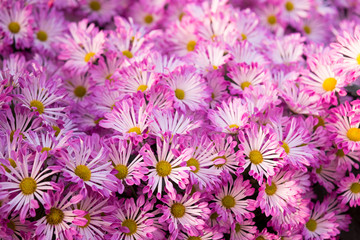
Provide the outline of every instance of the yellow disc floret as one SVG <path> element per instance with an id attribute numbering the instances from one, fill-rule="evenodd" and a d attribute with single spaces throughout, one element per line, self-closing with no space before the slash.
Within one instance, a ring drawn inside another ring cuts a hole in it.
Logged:
<path id="1" fill-rule="evenodd" d="M 141 133 L 142 133 L 140 128 L 136 126 L 131 128 L 130 128 L 128 132 L 129 133 L 135 132 L 136 134 L 141 135 Z"/>
<path id="2" fill-rule="evenodd" d="M 175 91 L 175 95 L 179 100 L 183 100 L 185 97 L 185 92 L 184 91 L 180 89 L 176 89 Z"/>
<path id="3" fill-rule="evenodd" d="M 83 165 L 78 165 L 75 169 L 75 174 L 81 178 L 81 179 L 85 181 L 89 181 L 91 178 L 91 172 L 89 168 L 87 166 Z"/>
<path id="4" fill-rule="evenodd" d="M 88 62 L 97 54 L 93 52 L 90 52 L 86 54 L 84 58 L 85 63 L 86 62 Z"/>
<path id="5" fill-rule="evenodd" d="M 186 210 L 184 205 L 180 203 L 174 203 L 171 207 L 171 214 L 176 218 L 180 218 L 184 216 L 185 214 L 185 210 Z"/>
<path id="6" fill-rule="evenodd" d="M 128 168 L 127 166 L 122 164 L 119 164 L 115 166 L 114 169 L 115 169 L 119 172 L 116 174 L 115 175 L 117 178 L 123 180 L 121 179 L 125 179 L 128 174 Z"/>
<path id="7" fill-rule="evenodd" d="M 197 42 L 192 40 L 188 42 L 187 47 L 186 47 L 188 51 L 194 51 L 195 49 L 196 43 Z"/>
<path id="8" fill-rule="evenodd" d="M 289 154 L 290 150 L 290 148 L 287 143 L 283 141 L 282 143 L 284 144 L 282 146 L 286 153 Z"/>
<path id="9" fill-rule="evenodd" d="M 241 86 L 242 90 L 243 90 L 251 85 L 251 83 L 247 81 L 246 81 L 242 83 L 241 82 Z"/>
<path id="10" fill-rule="evenodd" d="M 337 82 L 337 80 L 336 79 L 331 77 L 332 78 L 329 78 L 325 79 L 322 86 L 325 91 L 333 91 L 335 89 Z"/>
<path id="11" fill-rule="evenodd" d="M 270 185 L 266 184 L 265 193 L 269 196 L 274 195 L 276 193 L 277 189 L 277 187 L 275 183 L 273 183 Z"/>
<path id="12" fill-rule="evenodd" d="M 129 233 L 125 233 L 125 235 L 130 236 L 134 234 L 135 232 L 136 234 L 137 228 L 137 224 L 134 220 L 130 219 L 127 219 L 123 221 L 122 224 L 123 227 L 127 227 L 129 229 Z"/>
<path id="13" fill-rule="evenodd" d="M 37 100 L 32 100 L 30 103 L 30 107 L 35 107 L 37 112 L 40 114 L 43 114 L 44 112 L 45 107 L 44 107 L 43 103 Z"/>
<path id="14" fill-rule="evenodd" d="M 310 231 L 314 232 L 316 230 L 317 226 L 317 222 L 315 220 L 311 219 L 306 223 L 306 228 Z"/>
<path id="15" fill-rule="evenodd" d="M 49 214 L 46 215 L 46 219 L 48 224 L 52 225 L 56 225 L 60 224 L 63 220 L 64 219 L 64 215 L 63 211 L 57 208 L 51 208 Z"/>
<path id="16" fill-rule="evenodd" d="M 152 15 L 146 15 L 144 18 L 145 23 L 150 24 L 152 23 L 154 19 Z"/>
<path id="17" fill-rule="evenodd" d="M 194 158 L 190 158 L 187 162 L 187 166 L 193 166 L 197 169 L 193 170 L 191 170 L 192 172 L 197 173 L 200 169 L 200 164 L 198 160 Z"/>
<path id="18" fill-rule="evenodd" d="M 289 1 L 285 3 L 285 7 L 288 12 L 289 10 L 289 12 L 294 10 L 294 4 L 291 2 Z"/>
<path id="19" fill-rule="evenodd" d="M 347 132 L 347 136 L 349 140 L 357 142 L 358 141 L 360 141 L 360 129 L 358 128 L 350 128 Z"/>
<path id="20" fill-rule="evenodd" d="M 230 195 L 227 195 L 223 197 L 221 201 L 223 206 L 227 209 L 229 209 L 235 206 L 235 199 L 234 197 Z"/>
<path id="21" fill-rule="evenodd" d="M 24 195 L 28 195 L 32 194 L 36 191 L 37 187 L 37 184 L 35 180 L 31 177 L 26 177 L 28 178 L 25 178 L 20 182 L 19 187 Z"/>
<path id="22" fill-rule="evenodd" d="M 91 1 L 89 4 L 90 9 L 94 11 L 99 11 L 101 8 L 101 4 L 97 1 Z"/>
<path id="23" fill-rule="evenodd" d="M 137 88 L 137 92 L 138 91 L 144 92 L 147 88 L 147 85 L 141 85 Z"/>
<path id="24" fill-rule="evenodd" d="M 249 157 L 250 161 L 254 164 L 259 164 L 263 162 L 263 157 L 261 152 L 257 150 L 252 150 L 249 155 Z"/>
<path id="25" fill-rule="evenodd" d="M 11 22 L 8 26 L 9 31 L 14 34 L 18 33 L 19 32 L 21 28 L 19 23 L 15 22 Z"/>
<path id="26" fill-rule="evenodd" d="M 350 188 L 351 192 L 356 194 L 360 192 L 360 184 L 358 183 L 352 183 L 351 187 Z"/>
<path id="27" fill-rule="evenodd" d="M 157 174 L 161 177 L 165 177 L 169 175 L 170 175 L 172 168 L 170 163 L 166 161 L 162 160 L 157 163 L 156 168 Z"/>
<path id="28" fill-rule="evenodd" d="M 130 59 L 134 56 L 133 55 L 129 50 L 126 50 L 122 52 L 123 55 Z"/>
<path id="29" fill-rule="evenodd" d="M 85 96 L 87 92 L 86 88 L 83 86 L 77 86 L 74 90 L 74 95 L 79 98 L 81 98 Z"/>
<path id="30" fill-rule="evenodd" d="M 46 32 L 41 30 L 37 33 L 37 39 L 40 41 L 45 42 L 46 41 L 48 37 Z"/>

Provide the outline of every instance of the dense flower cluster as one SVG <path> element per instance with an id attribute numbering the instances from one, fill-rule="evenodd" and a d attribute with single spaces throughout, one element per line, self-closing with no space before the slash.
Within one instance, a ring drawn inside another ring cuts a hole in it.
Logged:
<path id="1" fill-rule="evenodd" d="M 347 231 L 351 220 L 347 210 L 360 205 L 360 175 L 355 170 L 359 168 L 360 146 L 360 5 L 352 0 L 160 0 L 0 0 L 0 239 L 79 240 L 107 239 L 111 240 L 162 239 L 180 240 L 253 239 L 336 239 L 341 231 Z"/>

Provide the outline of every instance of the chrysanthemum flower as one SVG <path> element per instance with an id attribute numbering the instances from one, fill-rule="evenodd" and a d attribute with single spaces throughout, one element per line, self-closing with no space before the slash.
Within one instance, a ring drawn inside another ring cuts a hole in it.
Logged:
<path id="1" fill-rule="evenodd" d="M 338 183 L 344 176 L 346 170 L 338 169 L 338 164 L 335 160 L 331 161 L 332 162 L 322 164 L 317 168 L 313 168 L 312 173 L 311 171 L 312 181 L 317 182 L 325 188 L 328 192 L 332 192 L 335 187 Z"/>
<path id="2" fill-rule="evenodd" d="M 22 78 L 26 77 L 27 73 L 25 70 L 28 63 L 25 58 L 23 54 L 19 53 L 14 53 L 9 56 L 5 59 L 4 60 L 2 64 L 3 71 L 0 71 L 0 82 L 5 85 L 2 86 L 13 86 L 14 90 L 16 90 L 19 86 L 19 79 Z M 5 93 L 12 90 L 11 88 L 6 88 L 6 89 Z M 1 92 L 4 91 L 3 89 Z"/>
<path id="3" fill-rule="evenodd" d="M 33 20 L 31 15 L 32 9 L 32 5 L 26 5 L 25 7 L 23 2 L 17 1 L 18 2 L 13 2 L 10 6 L 6 6 L 9 4 L 2 3 L 2 7 L 0 13 L 0 27 L 3 32 L 5 32 L 7 40 L 10 44 L 15 43 L 17 48 L 25 48 L 30 46 L 32 39 L 32 29 L 31 24 Z"/>
<path id="4" fill-rule="evenodd" d="M 76 75 L 72 77 L 65 82 L 64 87 L 68 92 L 68 96 L 72 99 L 70 100 L 73 101 L 77 103 L 82 102 L 86 101 L 85 100 L 92 92 L 94 84 L 91 81 L 88 75 Z"/>
<path id="5" fill-rule="evenodd" d="M 251 187 L 250 180 L 243 181 L 242 174 L 234 181 L 232 180 L 228 183 L 224 184 L 223 188 L 219 189 L 215 196 L 215 202 L 209 206 L 212 207 L 216 210 L 220 217 L 224 221 L 228 221 L 232 223 L 236 218 L 236 221 L 241 221 L 245 219 L 253 218 L 255 215 L 251 211 L 255 210 L 255 201 L 248 198 L 254 194 L 255 189 Z"/>
<path id="6" fill-rule="evenodd" d="M 191 57 L 192 60 L 197 67 L 199 69 L 205 72 L 216 70 L 220 68 L 229 59 L 230 55 L 226 54 L 225 53 L 225 49 L 218 44 L 213 44 L 209 45 L 200 45 L 198 48 Z"/>
<path id="7" fill-rule="evenodd" d="M 210 89 L 211 89 L 211 100 L 210 104 L 211 108 L 213 108 L 220 103 L 225 100 L 228 96 L 227 87 L 229 84 L 229 82 L 225 80 L 223 74 L 219 71 L 212 71 L 206 75 L 206 79 Z"/>
<path id="8" fill-rule="evenodd" d="M 13 88 L 12 86 L 8 87 L 6 86 L 8 82 L 8 80 L 7 79 L 3 80 L 1 78 L 1 71 L 0 74 L 0 109 L 4 109 L 9 107 L 8 106 L 6 103 L 10 102 L 12 98 L 13 97 L 9 95 L 11 92 Z"/>
<path id="9" fill-rule="evenodd" d="M 327 205 L 328 207 L 328 212 L 334 212 L 335 214 L 336 222 L 339 226 L 338 225 L 339 230 L 344 231 L 349 231 L 349 226 L 351 223 L 352 218 L 351 217 L 348 213 L 349 208 L 347 205 L 341 204 L 340 200 L 335 192 L 332 193 L 332 194 L 328 196 L 324 199 L 323 204 Z"/>
<path id="10" fill-rule="evenodd" d="M 248 113 L 246 104 L 242 103 L 241 99 L 237 98 L 233 98 L 227 102 L 223 101 L 221 105 L 217 107 L 217 110 L 210 109 L 208 113 L 209 118 L 218 131 L 229 133 L 235 133 L 247 125 L 248 119 Z"/>
<path id="11" fill-rule="evenodd" d="M 121 194 L 124 190 L 124 182 L 128 185 L 140 185 L 140 180 L 144 178 L 144 174 L 147 174 L 147 169 L 142 165 L 144 165 L 143 161 L 143 157 L 139 154 L 134 157 L 132 154 L 133 152 L 133 145 L 131 141 L 129 142 L 126 140 L 119 139 L 114 137 L 110 139 L 108 144 L 110 151 L 108 156 L 112 162 L 113 168 L 112 172 L 118 180 L 117 191 Z"/>
<path id="12" fill-rule="evenodd" d="M 90 91 L 89 100 L 91 103 L 88 104 L 93 107 L 94 107 L 95 111 L 96 111 L 97 115 L 103 117 L 106 113 L 110 113 L 113 109 L 116 103 L 120 99 L 124 96 L 124 94 L 121 90 L 121 87 L 114 83 L 114 84 L 110 83 L 106 83 L 105 86 L 101 86 L 91 87 Z M 85 103 L 89 103 L 87 102 L 85 101 Z"/>
<path id="13" fill-rule="evenodd" d="M 137 24 L 151 28 L 155 27 L 161 19 L 164 13 L 164 9 L 165 1 L 159 1 L 151 2 L 144 0 L 140 0 L 140 1 L 133 4 L 129 10 L 129 13 L 130 17 L 134 19 L 134 20 Z"/>
<path id="14" fill-rule="evenodd" d="M 177 239 L 181 240 L 185 240 L 192 239 L 196 240 L 200 238 L 202 240 L 218 240 L 223 239 L 223 234 L 214 230 L 210 228 L 209 229 L 205 229 L 201 231 L 193 231 L 192 229 L 185 231 L 188 233 L 185 233 L 181 232 L 177 238 Z"/>
<path id="15" fill-rule="evenodd" d="M 250 43 L 254 45 L 258 45 L 261 41 L 263 37 L 262 33 L 262 29 L 258 27 L 259 21 L 259 20 L 255 13 L 253 12 L 249 9 L 250 8 L 238 12 L 237 11 L 235 16 L 236 20 L 235 22 L 236 28 L 237 33 L 238 31 L 238 39 L 244 41 L 249 41 Z"/>
<path id="16" fill-rule="evenodd" d="M 331 113 L 328 119 L 330 123 L 328 127 L 329 131 L 333 133 L 335 138 L 334 140 L 338 147 L 343 148 L 349 149 L 351 151 L 360 150 L 360 117 L 359 112 L 360 114 L 359 103 L 356 101 L 350 102 L 352 103 L 346 102 L 342 105 L 341 105 L 336 108 L 331 108 Z"/>
<path id="17" fill-rule="evenodd" d="M 261 53 L 252 45 L 247 41 L 242 41 L 244 42 L 237 42 L 233 45 L 229 47 L 229 53 L 231 56 L 231 60 L 229 63 L 230 66 L 235 63 L 245 63 L 249 65 L 253 64 L 251 63 L 256 63 L 260 65 L 264 65 L 269 62 L 267 62 L 267 61 Z"/>
<path id="18" fill-rule="evenodd" d="M 283 5 L 282 17 L 290 23 L 295 24 L 299 23 L 300 20 L 305 18 L 308 16 L 310 8 L 311 8 L 311 0 L 304 0 L 300 2 L 292 0 L 283 0 L 279 3 Z"/>
<path id="19" fill-rule="evenodd" d="M 208 202 L 202 201 L 200 192 L 196 192 L 191 195 L 191 184 L 183 195 L 177 194 L 175 198 L 171 198 L 167 195 L 161 199 L 164 203 L 164 205 L 157 205 L 158 208 L 162 210 L 163 214 L 159 219 L 159 223 L 165 222 L 168 224 L 168 228 L 171 234 L 171 239 L 177 239 L 177 236 L 181 228 L 202 230 L 205 226 L 205 221 L 210 213 L 210 209 L 208 207 Z"/>
<path id="20" fill-rule="evenodd" d="M 19 212 L 21 221 L 24 222 L 29 211 L 33 218 L 35 215 L 35 209 L 39 208 L 39 203 L 44 204 L 45 202 L 43 196 L 46 190 L 53 190 L 54 188 L 51 182 L 45 179 L 58 172 L 61 167 L 56 166 L 46 167 L 44 170 L 44 162 L 47 158 L 47 154 L 37 152 L 33 154 L 26 153 L 25 147 L 18 150 L 16 159 L 13 159 L 15 166 L 8 161 L 3 159 L 1 161 L 3 166 L 0 166 L 0 171 L 2 167 L 2 172 L 7 178 L 7 182 L 0 182 L 0 195 L 7 195 L 11 200 L 1 207 L 1 211 L 5 210 L 8 211 Z M 3 165 L 10 171 L 4 171 Z"/>
<path id="21" fill-rule="evenodd" d="M 255 124 L 251 124 L 249 128 L 245 130 L 246 138 L 243 134 L 239 134 L 239 139 L 242 144 L 244 149 L 243 153 L 239 151 L 238 154 L 245 154 L 245 163 L 243 167 L 245 169 L 250 166 L 249 175 L 254 177 L 259 183 L 263 183 L 263 176 L 267 177 L 272 176 L 275 174 L 277 168 L 281 166 L 282 164 L 278 159 L 282 156 L 282 152 L 276 140 L 276 135 L 269 126 L 259 126 Z"/>
<path id="22" fill-rule="evenodd" d="M 348 203 L 349 203 L 350 207 L 355 207 L 360 205 L 360 176 L 359 174 L 355 177 L 353 173 L 350 173 L 350 177 L 346 177 L 341 180 L 340 185 L 338 191 L 341 195 L 339 198 L 343 204 Z"/>
<path id="23" fill-rule="evenodd" d="M 324 18 L 320 16 L 316 13 L 311 12 L 310 15 L 313 17 L 304 19 L 302 23 L 301 30 L 306 37 L 311 41 L 315 42 L 316 43 L 328 43 L 330 36 L 329 32 L 327 30 L 327 25 L 326 27 L 327 22 L 326 18 Z"/>
<path id="24" fill-rule="evenodd" d="M 335 148 L 328 152 L 330 153 L 329 159 L 338 163 L 338 167 L 341 169 L 351 171 L 354 166 L 355 169 L 359 169 L 360 153 L 360 151 L 356 150 L 357 151 L 350 151 L 347 149 L 341 149 Z"/>
<path id="25" fill-rule="evenodd" d="M 123 62 L 123 58 L 118 57 L 116 52 L 110 51 L 106 53 L 105 52 L 105 57 L 101 57 L 99 58 L 98 65 L 92 65 L 89 71 L 91 77 L 93 81 L 94 81 L 99 85 L 103 85 L 108 81 L 110 82 L 118 80 L 118 76 L 115 73 L 122 64 Z"/>
<path id="26" fill-rule="evenodd" d="M 257 228 L 255 225 L 255 221 L 254 223 L 252 219 L 248 219 L 246 220 L 242 220 L 237 222 L 233 222 L 231 225 L 230 239 L 233 240 L 249 240 L 254 239 L 254 235 L 256 232 Z"/>
<path id="27" fill-rule="evenodd" d="M 312 213 L 310 217 L 307 221 L 303 229 L 302 234 L 305 240 L 312 239 L 318 240 L 323 239 L 330 239 L 334 237 L 339 234 L 338 225 L 336 222 L 336 220 L 334 212 L 328 212 L 327 210 L 328 206 L 324 204 L 317 202 L 314 207 Z"/>
<path id="28" fill-rule="evenodd" d="M 86 2 L 82 3 L 81 6 L 81 10 L 86 14 L 88 19 L 91 21 L 96 21 L 101 25 L 110 21 L 112 17 L 116 15 L 117 5 L 116 1 L 112 0 L 86 0 Z"/>
<path id="29" fill-rule="evenodd" d="M 185 162 L 191 158 L 191 153 L 192 149 L 188 148 L 180 152 L 178 149 L 178 144 L 176 138 L 170 141 L 170 136 L 164 136 L 164 142 L 160 138 L 156 138 L 156 157 L 148 144 L 144 145 L 143 154 L 145 164 L 149 169 L 149 173 L 148 175 L 149 179 L 147 185 L 143 190 L 144 193 L 148 193 L 149 195 L 156 193 L 157 198 L 160 198 L 163 193 L 163 190 L 167 190 L 169 194 L 176 194 L 173 184 L 174 183 L 181 188 L 185 189 L 185 185 L 189 183 L 188 179 L 191 168 L 187 166 Z"/>
<path id="30" fill-rule="evenodd" d="M 206 105 L 205 99 L 209 98 L 210 94 L 207 87 L 205 82 L 200 75 L 195 72 L 195 68 L 188 66 L 186 67 L 180 67 L 175 71 L 166 79 L 167 83 L 174 92 L 174 106 L 179 109 L 184 110 L 187 108 L 193 111 L 199 110 Z"/>
<path id="31" fill-rule="evenodd" d="M 26 240 L 31 239 L 31 237 L 34 233 L 33 228 L 34 230 L 34 223 L 27 220 L 25 220 L 25 222 L 20 221 L 20 217 L 19 216 L 15 216 L 8 219 L 1 219 L 0 222 L 0 237 L 5 240 L 21 239 L 25 239 Z M 3 229 L 4 225 L 6 226 L 6 229 Z"/>

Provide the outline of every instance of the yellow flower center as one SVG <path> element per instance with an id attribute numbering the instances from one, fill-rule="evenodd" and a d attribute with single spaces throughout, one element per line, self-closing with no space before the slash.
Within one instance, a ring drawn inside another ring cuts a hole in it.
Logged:
<path id="1" fill-rule="evenodd" d="M 307 25 L 306 24 L 303 28 L 304 32 L 309 35 L 311 32 L 311 28 Z"/>
<path id="2" fill-rule="evenodd" d="M 126 50 L 122 52 L 123 55 L 130 59 L 134 56 L 133 55 L 129 50 Z"/>
<path id="3" fill-rule="evenodd" d="M 358 141 L 360 141 L 360 129 L 358 128 L 350 128 L 347 132 L 347 136 L 349 140 L 357 142 Z"/>
<path id="4" fill-rule="evenodd" d="M 282 146 L 286 153 L 289 154 L 290 150 L 290 148 L 287 143 L 283 141 L 282 143 L 284 144 Z"/>
<path id="5" fill-rule="evenodd" d="M 14 222 L 11 220 L 7 223 L 7 227 L 12 230 L 15 231 L 16 230 L 16 226 Z"/>
<path id="6" fill-rule="evenodd" d="M 175 95 L 179 100 L 183 100 L 185 97 L 185 92 L 184 91 L 180 89 L 176 89 L 175 91 Z"/>
<path id="7" fill-rule="evenodd" d="M 196 43 L 197 42 L 192 40 L 188 42 L 187 46 L 187 50 L 190 51 L 194 51 L 195 49 Z"/>
<path id="8" fill-rule="evenodd" d="M 119 173 L 115 174 L 116 177 L 121 180 L 126 178 L 126 177 L 128 174 L 128 168 L 127 166 L 122 164 L 119 164 L 114 167 L 118 172 Z"/>
<path id="9" fill-rule="evenodd" d="M 256 150 L 252 150 L 249 155 L 249 158 L 252 163 L 257 165 L 258 164 L 262 163 L 263 161 L 263 157 L 260 151 Z"/>
<path id="10" fill-rule="evenodd" d="M 198 160 L 194 158 L 190 158 L 187 162 L 187 166 L 193 166 L 197 169 L 193 170 L 191 170 L 192 172 L 197 173 L 200 169 L 200 165 Z"/>
<path id="11" fill-rule="evenodd" d="M 230 129 L 236 128 L 239 129 L 239 126 L 236 124 L 232 124 L 227 127 Z"/>
<path id="12" fill-rule="evenodd" d="M 337 80 L 336 79 L 331 77 L 332 78 L 329 78 L 325 79 L 322 86 L 325 91 L 331 91 L 335 89 L 337 82 Z"/>
<path id="13" fill-rule="evenodd" d="M 150 24 L 154 21 L 152 20 L 154 20 L 152 15 L 146 15 L 144 18 L 145 23 Z"/>
<path id="14" fill-rule="evenodd" d="M 123 227 L 127 227 L 129 229 L 129 233 L 125 233 L 125 235 L 129 236 L 134 234 L 135 232 L 136 234 L 137 228 L 137 224 L 134 220 L 130 219 L 127 219 L 123 221 L 122 224 Z"/>
<path id="15" fill-rule="evenodd" d="M 216 70 L 218 69 L 218 66 L 213 65 L 213 69 Z"/>
<path id="16" fill-rule="evenodd" d="M 100 121 L 104 119 L 105 118 L 101 117 L 99 118 L 94 120 L 94 122 L 96 125 L 99 124 Z"/>
<path id="17" fill-rule="evenodd" d="M 20 30 L 20 24 L 16 22 L 12 22 L 8 25 L 8 29 L 9 29 L 11 33 L 15 34 L 19 32 Z"/>
<path id="18" fill-rule="evenodd" d="M 276 16 L 272 15 L 270 15 L 269 17 L 268 15 L 267 22 L 271 25 L 273 25 L 277 23 L 277 19 Z"/>
<path id="19" fill-rule="evenodd" d="M 87 218 L 87 223 L 83 226 L 78 226 L 81 228 L 85 228 L 89 226 L 91 219 L 90 214 L 85 214 L 87 215 L 83 216 L 86 220 Z"/>
<path id="20" fill-rule="evenodd" d="M 317 174 L 320 174 L 322 171 L 322 164 L 320 167 L 315 170 Z"/>
<path id="21" fill-rule="evenodd" d="M 360 54 L 359 54 L 356 59 L 358 64 L 360 65 Z"/>
<path id="22" fill-rule="evenodd" d="M 216 212 L 214 212 L 214 213 L 210 215 L 210 219 L 215 220 L 218 218 L 219 214 Z"/>
<path id="23" fill-rule="evenodd" d="M 235 231 L 238 233 L 241 229 L 241 225 L 238 223 L 236 223 L 235 227 Z"/>
<path id="24" fill-rule="evenodd" d="M 101 8 L 101 4 L 97 1 L 92 1 L 89 3 L 89 8 L 90 6 L 91 10 L 95 11 L 99 11 Z"/>
<path id="25" fill-rule="evenodd" d="M 180 203 L 174 203 L 171 207 L 171 214 L 176 218 L 180 218 L 184 216 L 185 214 L 185 210 L 186 210 L 184 205 Z"/>
<path id="26" fill-rule="evenodd" d="M 75 169 L 75 175 L 76 175 L 81 178 L 81 179 L 85 181 L 89 181 L 91 178 L 91 172 L 89 168 L 87 166 L 83 165 L 78 165 Z"/>
<path id="27" fill-rule="evenodd" d="M 313 130 L 315 131 L 318 127 L 321 127 L 319 126 L 325 127 L 325 122 L 323 118 L 319 116 L 316 116 L 317 120 L 318 118 L 318 123 L 315 125 Z"/>
<path id="28" fill-rule="evenodd" d="M 262 236 L 260 236 L 255 239 L 257 240 L 264 240 L 266 239 Z"/>
<path id="29" fill-rule="evenodd" d="M 45 107 L 44 107 L 43 103 L 37 100 L 34 100 L 30 102 L 30 107 L 35 107 L 37 112 L 40 114 L 43 114 L 44 112 Z"/>
<path id="30" fill-rule="evenodd" d="M 247 36 L 246 35 L 242 33 L 241 35 L 242 39 L 242 40 L 246 40 L 247 38 Z"/>
<path id="31" fill-rule="evenodd" d="M 91 52 L 90 52 L 86 54 L 84 58 L 85 63 L 86 62 L 89 62 L 95 55 L 97 53 Z"/>
<path id="32" fill-rule="evenodd" d="M 340 157 L 344 157 L 345 155 L 344 151 L 342 149 L 338 149 L 336 153 L 336 156 Z"/>
<path id="33" fill-rule="evenodd" d="M 293 11 L 294 7 L 293 3 L 289 1 L 287 2 L 286 2 L 285 6 L 286 10 L 290 12 L 291 11 Z"/>
<path id="34" fill-rule="evenodd" d="M 13 168 L 16 168 L 17 164 L 16 163 L 13 159 L 10 158 L 8 159 L 10 164 Z M 0 164 L 0 165 L 4 167 L 5 170 L 9 173 L 11 173 L 11 170 L 6 166 L 4 164 Z"/>
<path id="35" fill-rule="evenodd" d="M 87 92 L 86 88 L 83 86 L 77 86 L 74 90 L 74 95 L 79 98 L 81 98 L 85 96 Z"/>
<path id="36" fill-rule="evenodd" d="M 26 177 L 28 178 L 25 178 L 20 182 L 19 187 L 24 195 L 28 195 L 32 194 L 36 191 L 37 187 L 37 184 L 35 180 L 31 177 Z"/>
<path id="37" fill-rule="evenodd" d="M 137 127 L 133 127 L 129 129 L 128 133 L 130 133 L 134 132 L 139 135 L 141 135 L 141 129 L 140 128 L 136 126 Z"/>
<path id="38" fill-rule="evenodd" d="M 224 156 L 219 156 L 214 158 L 212 161 L 216 161 L 214 160 L 221 158 L 225 160 L 225 163 L 223 164 L 219 164 L 213 165 L 217 168 L 220 168 L 226 164 L 227 160 L 227 158 L 223 155 Z"/>
<path id="39" fill-rule="evenodd" d="M 185 14 L 184 12 L 181 12 L 178 18 L 179 18 L 179 20 L 180 22 Z"/>
<path id="40" fill-rule="evenodd" d="M 162 160 L 157 163 L 156 168 L 157 174 L 161 177 L 165 177 L 169 175 L 170 175 L 172 168 L 170 163 L 166 161 Z"/>
<path id="41" fill-rule="evenodd" d="M 265 193 L 269 196 L 271 196 L 275 194 L 277 190 L 277 187 L 275 183 L 273 183 L 270 185 L 266 184 Z"/>
<path id="42" fill-rule="evenodd" d="M 317 226 L 317 222 L 315 220 L 311 219 L 306 223 L 306 228 L 310 231 L 314 232 L 316 230 Z"/>
<path id="43" fill-rule="evenodd" d="M 59 134 L 61 130 L 58 126 L 52 126 L 52 128 L 53 128 L 55 132 L 55 133 L 56 138 Z"/>
<path id="44" fill-rule="evenodd" d="M 143 92 L 147 89 L 147 85 L 140 85 L 137 89 L 138 92 L 139 90 Z"/>
<path id="45" fill-rule="evenodd" d="M 51 150 L 51 148 L 47 147 L 43 147 L 41 151 L 41 153 L 45 152 L 46 151 L 47 152 Z"/>
<path id="46" fill-rule="evenodd" d="M 40 41 L 45 42 L 46 41 L 48 37 L 46 32 L 41 30 L 41 32 L 40 30 L 37 34 L 37 39 Z"/>
<path id="47" fill-rule="evenodd" d="M 201 238 L 196 236 L 190 236 L 189 235 L 188 240 L 201 240 Z"/>
<path id="48" fill-rule="evenodd" d="M 227 209 L 229 209 L 235 206 L 235 199 L 234 197 L 230 195 L 227 195 L 223 197 L 221 201 L 223 206 Z"/>
<path id="49" fill-rule="evenodd" d="M 46 215 L 46 219 L 48 223 L 48 224 L 52 225 L 56 225 L 60 224 L 63 220 L 64 218 L 64 214 L 62 210 L 53 207 L 52 209 L 51 207 L 49 214 Z"/>
<path id="50" fill-rule="evenodd" d="M 113 80 L 111 79 L 112 75 L 112 74 L 109 74 L 104 78 L 110 81 Z"/>
<path id="51" fill-rule="evenodd" d="M 356 194 L 360 192 L 360 184 L 358 183 L 352 183 L 351 187 L 350 188 L 351 192 Z"/>
<path id="52" fill-rule="evenodd" d="M 251 85 L 252 84 L 248 81 L 244 81 L 246 82 L 241 83 L 241 86 L 242 90 L 243 90 Z"/>

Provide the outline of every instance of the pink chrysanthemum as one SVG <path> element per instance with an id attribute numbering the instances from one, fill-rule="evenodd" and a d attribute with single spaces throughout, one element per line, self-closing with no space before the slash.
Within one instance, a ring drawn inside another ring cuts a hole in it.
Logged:
<path id="1" fill-rule="evenodd" d="M 349 177 L 346 177 L 341 180 L 340 185 L 338 191 L 341 195 L 339 198 L 343 204 L 348 203 L 349 203 L 350 207 L 355 207 L 360 205 L 360 177 L 359 173 L 356 178 L 352 172 Z"/>

